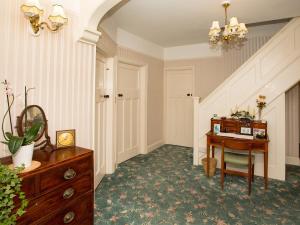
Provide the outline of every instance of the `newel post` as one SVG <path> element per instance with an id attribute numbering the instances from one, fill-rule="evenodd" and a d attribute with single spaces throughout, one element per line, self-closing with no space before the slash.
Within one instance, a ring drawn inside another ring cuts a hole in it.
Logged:
<path id="1" fill-rule="evenodd" d="M 199 122 L 199 104 L 201 100 L 201 98 L 199 97 L 193 97 L 194 114 L 194 118 L 193 122 L 194 126 L 193 125 L 194 129 L 193 148 L 193 165 L 199 165 L 199 131 L 200 127 Z"/>

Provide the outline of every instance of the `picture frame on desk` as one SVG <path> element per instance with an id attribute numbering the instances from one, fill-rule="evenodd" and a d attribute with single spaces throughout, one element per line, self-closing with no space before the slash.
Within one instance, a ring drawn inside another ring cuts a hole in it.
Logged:
<path id="1" fill-rule="evenodd" d="M 213 132 L 215 134 L 219 134 L 221 131 L 221 124 L 214 124 L 213 129 L 214 127 Z"/>
<path id="2" fill-rule="evenodd" d="M 240 133 L 244 135 L 251 135 L 252 133 L 252 131 L 251 127 L 241 127 Z"/>
<path id="3" fill-rule="evenodd" d="M 266 137 L 266 130 L 265 129 L 253 128 L 253 134 L 254 138 L 262 139 Z"/>

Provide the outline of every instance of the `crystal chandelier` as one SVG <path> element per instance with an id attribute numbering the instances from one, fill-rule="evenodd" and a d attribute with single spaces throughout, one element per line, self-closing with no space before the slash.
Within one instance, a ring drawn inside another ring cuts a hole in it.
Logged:
<path id="1" fill-rule="evenodd" d="M 212 47 L 218 46 L 218 44 L 232 44 L 241 43 L 246 40 L 246 35 L 248 32 L 245 23 L 238 23 L 238 19 L 235 17 L 231 18 L 229 24 L 228 22 L 228 18 L 227 11 L 230 5 L 230 0 L 226 0 L 222 2 L 222 6 L 224 7 L 225 11 L 225 24 L 224 28 L 220 28 L 219 21 L 213 21 L 212 26 L 210 29 L 209 34 L 209 40 Z"/>

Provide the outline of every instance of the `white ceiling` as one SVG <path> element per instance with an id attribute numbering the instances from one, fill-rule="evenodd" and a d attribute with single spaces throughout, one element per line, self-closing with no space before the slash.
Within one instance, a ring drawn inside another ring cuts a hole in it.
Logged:
<path id="1" fill-rule="evenodd" d="M 223 25 L 224 15 L 224 10 L 221 6 L 222 0 L 130 0 L 112 15 L 108 20 L 113 20 L 117 26 L 127 31 L 159 45 L 165 47 L 193 44 L 207 41 L 207 34 L 213 20 L 219 20 Z M 229 9 L 229 17 L 233 16 L 237 16 L 240 22 L 251 23 L 274 20 L 293 17 L 300 16 L 300 0 L 232 0 L 232 5 Z"/>

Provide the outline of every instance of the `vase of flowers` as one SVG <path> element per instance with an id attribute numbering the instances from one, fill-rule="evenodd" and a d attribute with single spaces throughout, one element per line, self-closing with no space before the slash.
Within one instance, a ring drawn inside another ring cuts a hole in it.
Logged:
<path id="1" fill-rule="evenodd" d="M 258 111 L 258 115 L 260 121 L 262 118 L 262 111 L 266 106 L 266 96 L 260 95 L 259 95 L 258 99 L 256 100 Z"/>
<path id="2" fill-rule="evenodd" d="M 6 144 L 12 156 L 14 167 L 24 167 L 26 168 L 31 166 L 34 147 L 34 142 L 43 124 L 42 122 L 33 122 L 30 127 L 27 127 L 27 122 L 25 119 L 25 129 L 24 136 L 20 136 L 14 135 L 11 116 L 11 108 L 14 102 L 15 98 L 13 93 L 6 80 L 4 83 L 7 100 L 7 104 L 8 108 L 3 118 L 2 123 L 2 131 L 5 141 L 2 141 L 2 143 Z M 4 124 L 5 120 L 7 116 L 9 116 L 10 126 L 10 131 L 5 133 Z M 25 110 L 27 106 L 27 97 L 26 86 L 25 89 Z"/>

